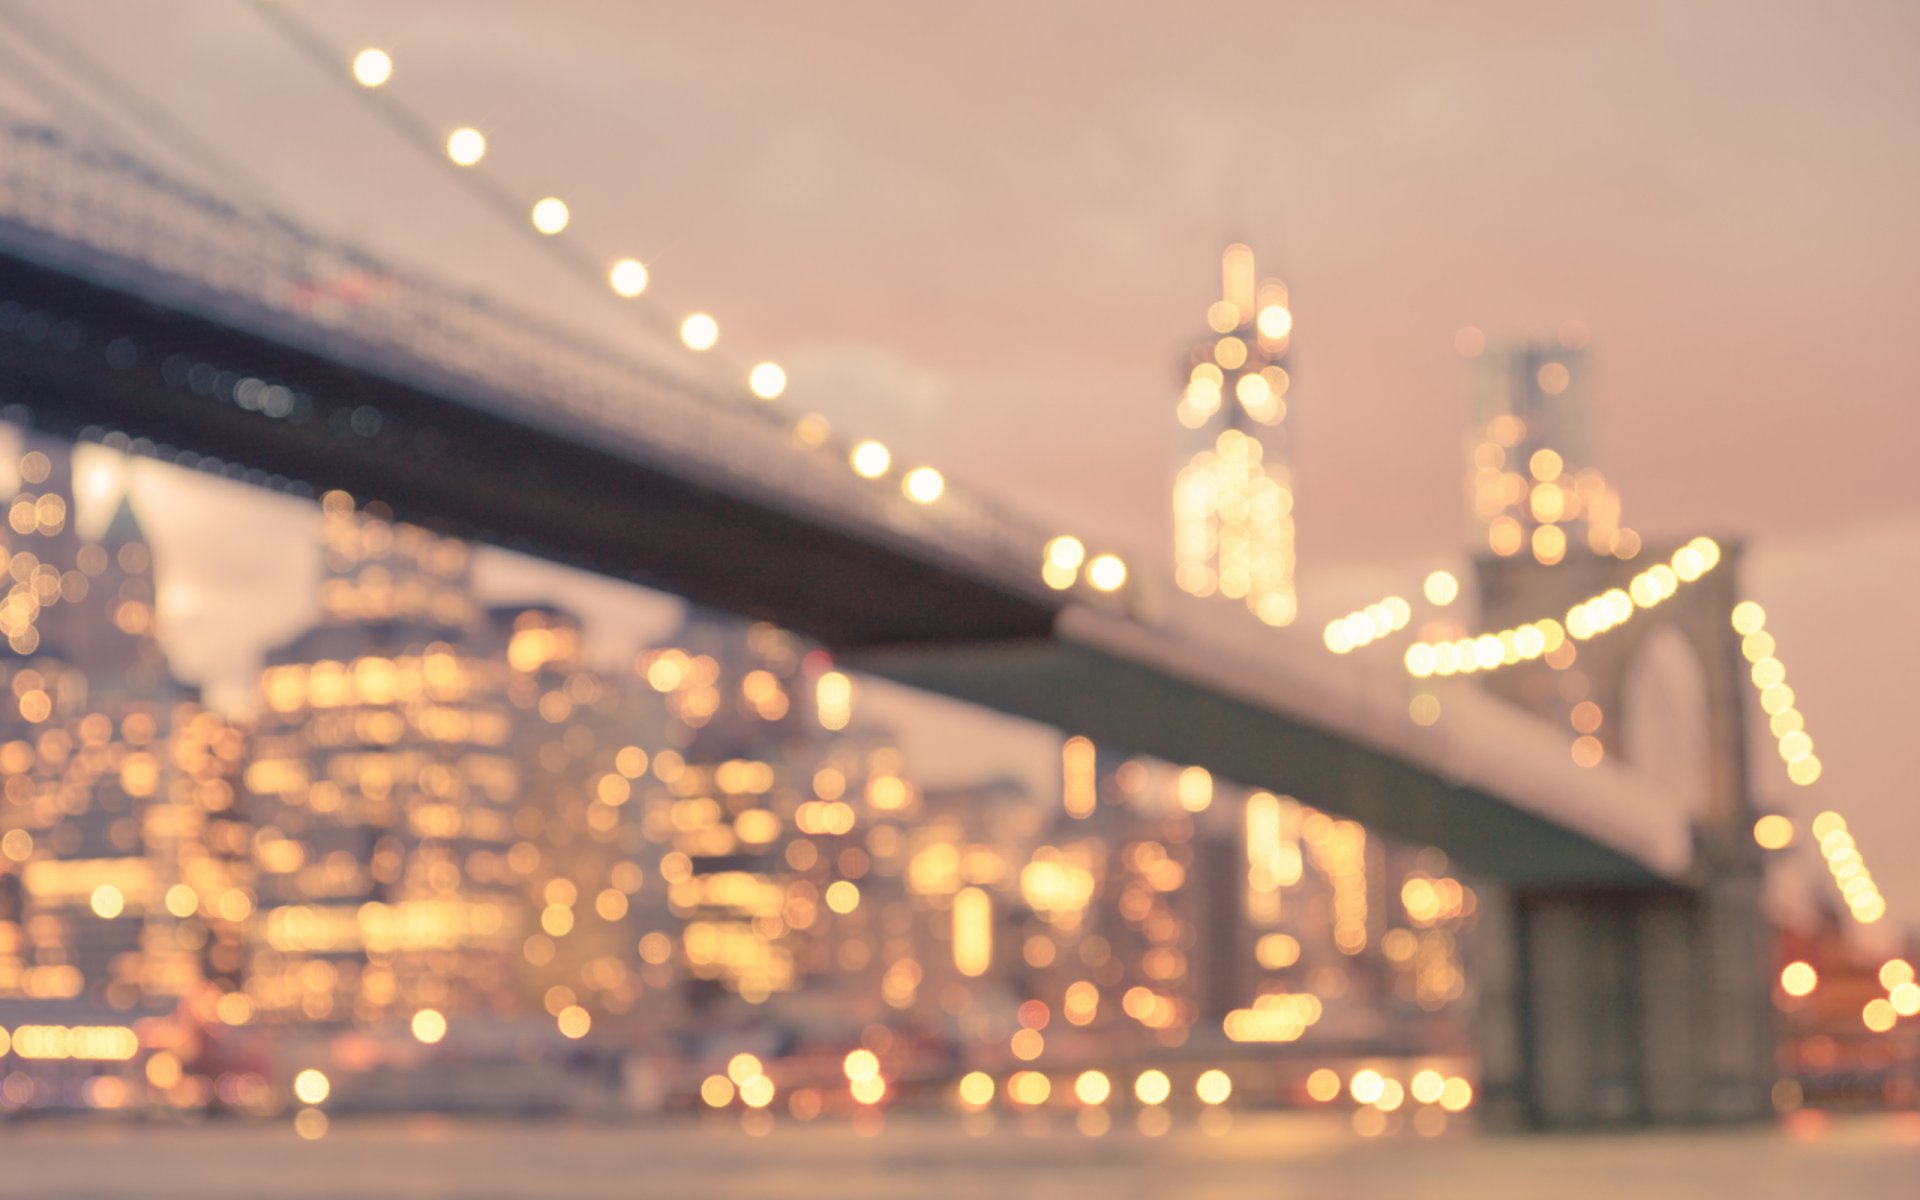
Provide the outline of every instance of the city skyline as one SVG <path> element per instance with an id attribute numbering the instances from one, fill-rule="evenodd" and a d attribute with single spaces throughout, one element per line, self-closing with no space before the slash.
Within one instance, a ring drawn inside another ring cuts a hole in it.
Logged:
<path id="1" fill-rule="evenodd" d="M 515 187 L 564 193 L 594 247 L 648 259 L 662 304 L 707 306 L 722 319 L 722 345 L 787 363 L 791 399 L 909 451 L 936 448 L 951 477 L 1026 491 L 1033 505 L 1153 555 L 1166 543 L 1167 410 L 1180 349 L 1222 241 L 1244 236 L 1290 280 L 1303 328 L 1295 406 L 1303 629 L 1459 560 L 1457 425 L 1463 387 L 1456 333 L 1546 335 L 1572 317 L 1593 329 L 1600 456 L 1638 529 L 1751 536 L 1750 579 L 1773 619 L 1837 789 L 1871 838 L 1905 846 L 1920 839 L 1885 662 L 1920 662 L 1920 635 L 1862 597 L 1920 587 L 1920 511 L 1899 483 L 1906 372 L 1898 354 L 1899 285 L 1920 253 L 1896 203 L 1920 169 L 1913 131 L 1886 116 L 1912 107 L 1905 72 L 1867 67 L 1911 31 L 1912 16 L 1896 5 L 1856 5 L 1857 22 L 1744 20 L 1739 8 L 1632 5 L 1577 17 L 1498 7 L 1469 16 L 1292 13 L 1253 21 L 1270 36 L 1227 45 L 1175 36 L 1156 18 L 1110 21 L 1088 40 L 1068 9 L 1046 15 L 1020 42 L 985 38 L 997 14 L 946 14 L 935 37 L 860 5 L 837 10 L 863 31 L 853 51 L 777 7 L 676 14 L 664 25 L 622 6 L 591 8 L 592 21 L 549 24 L 511 8 L 333 5 L 314 17 L 341 45 L 390 44 L 406 53 L 395 87 L 443 122 L 487 124 L 492 156 Z M 576 284 L 392 137 L 242 7 L 199 6 L 165 22 L 131 4 L 61 13 L 67 31 L 323 227 L 353 231 L 408 262 L 530 297 L 617 337 L 630 331 L 611 297 Z M 201 640 L 175 639 L 189 675 L 208 670 L 221 646 L 290 629 L 289 594 L 236 578 L 233 546 L 213 548 L 197 570 Z M 1030 771 L 1045 758 L 1042 732 L 992 737 Z M 1889 904 L 1902 923 L 1920 911 L 1920 884 L 1889 876 Z M 247 552 L 269 554 L 289 526 L 262 518 Z M 952 167 L 985 154 L 1002 172 L 966 181 Z M 1013 80 L 1002 97 L 981 97 L 978 66 Z M 939 129 L 946 156 L 916 150 L 915 129 Z M 626 104 L 633 62 L 646 64 L 644 103 Z M 220 101 L 238 83 L 259 101 L 241 115 Z M 1526 112 L 1502 102 L 1516 86 L 1540 97 Z M 767 279 L 836 280 L 795 294 Z M 966 118 L 941 110 L 947 93 L 972 99 Z M 4 102 L 32 115 L 37 101 L 13 87 Z M 545 63 L 578 62 L 558 89 Z M 502 588 L 538 589 L 509 565 Z M 956 262 L 942 244 L 988 248 Z M 205 492 L 200 512 L 234 505 Z"/>

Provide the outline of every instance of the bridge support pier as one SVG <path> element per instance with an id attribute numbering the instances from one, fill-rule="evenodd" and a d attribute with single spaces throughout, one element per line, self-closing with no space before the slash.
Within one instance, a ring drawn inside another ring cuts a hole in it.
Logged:
<path id="1" fill-rule="evenodd" d="M 1759 909 L 1761 879 L 1757 870 L 1734 870 L 1693 892 L 1604 890 L 1482 891 L 1477 954 L 1480 991 L 1481 1109 L 1489 1125 L 1508 1128 L 1574 1128 L 1630 1124 L 1749 1120 L 1770 1116 L 1775 1057 L 1767 930 Z"/>

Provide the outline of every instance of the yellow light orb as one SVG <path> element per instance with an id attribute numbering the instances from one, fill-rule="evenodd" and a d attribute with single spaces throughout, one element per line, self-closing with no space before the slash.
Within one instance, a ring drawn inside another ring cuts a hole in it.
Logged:
<path id="1" fill-rule="evenodd" d="M 308 1068 L 297 1073 L 293 1082 L 293 1090 L 296 1097 L 303 1103 L 309 1105 L 318 1105 L 325 1101 L 330 1094 L 331 1088 L 330 1081 L 324 1073 L 316 1069 Z"/>
<path id="2" fill-rule="evenodd" d="M 1898 1015 L 1891 1002 L 1885 998 L 1876 998 L 1867 1002 L 1862 1011 L 1862 1021 L 1868 1030 L 1878 1033 L 1889 1032 L 1897 1022 Z"/>
<path id="3" fill-rule="evenodd" d="M 1366 1105 L 1373 1105 L 1384 1093 L 1385 1079 L 1379 1072 L 1371 1069 L 1363 1069 L 1352 1076 L 1349 1082 L 1349 1093 L 1356 1102 Z"/>
<path id="4" fill-rule="evenodd" d="M 564 1007 L 556 1017 L 558 1030 L 565 1037 L 571 1040 L 577 1040 L 586 1036 L 591 1026 L 591 1017 L 586 1009 L 576 1004 Z"/>
<path id="5" fill-rule="evenodd" d="M 1766 618 L 1765 610 L 1754 601 L 1742 601 L 1733 608 L 1731 617 L 1733 628 L 1740 634 L 1747 636 L 1760 632 L 1764 626 Z"/>
<path id="6" fill-rule="evenodd" d="M 358 52 L 352 62 L 352 71 L 357 82 L 366 88 L 376 88 L 388 82 L 393 74 L 394 65 L 391 56 L 384 50 L 377 48 L 367 48 Z"/>
<path id="7" fill-rule="evenodd" d="M 1275 304 L 1266 306 L 1259 310 L 1256 320 L 1257 329 L 1260 336 L 1270 341 L 1276 341 L 1288 337 L 1293 326 L 1293 319 L 1289 310 L 1284 306 Z"/>
<path id="8" fill-rule="evenodd" d="M 1881 986 L 1889 990 L 1914 981 L 1916 977 L 1914 967 L 1906 960 L 1899 958 L 1893 958 L 1884 962 L 1877 975 Z"/>
<path id="9" fill-rule="evenodd" d="M 487 148 L 484 134 L 469 126 L 454 130 L 448 137 L 446 148 L 449 159 L 457 165 L 465 167 L 476 165 L 484 156 Z"/>
<path id="10" fill-rule="evenodd" d="M 751 391 L 757 398 L 770 401 L 780 396 L 787 386 L 787 375 L 783 368 L 772 362 L 763 362 L 753 367 L 749 374 L 749 386 Z"/>
<path id="11" fill-rule="evenodd" d="M 1529 459 L 1529 469 L 1534 478 L 1544 483 L 1551 483 L 1559 478 L 1565 468 L 1561 454 L 1549 448 L 1544 448 L 1535 452 Z"/>
<path id="12" fill-rule="evenodd" d="M 853 912 L 858 906 L 861 899 L 858 885 L 846 880 L 839 880 L 829 885 L 825 891 L 824 896 L 828 908 L 838 914 L 844 915 Z"/>
<path id="13" fill-rule="evenodd" d="M 1340 1093 L 1342 1085 L 1338 1072 L 1325 1067 L 1314 1070 L 1309 1076 L 1306 1085 L 1307 1093 L 1313 1100 L 1324 1103 L 1329 1102 L 1337 1098 Z"/>
<path id="14" fill-rule="evenodd" d="M 851 450 L 849 460 L 854 472 L 864 478 L 876 479 L 884 475 L 891 465 L 891 454 L 887 447 L 876 441 L 866 440 L 858 443 Z"/>
<path id="15" fill-rule="evenodd" d="M 1216 1106 L 1223 1103 L 1230 1097 L 1232 1089 L 1231 1078 L 1221 1069 L 1209 1069 L 1201 1074 L 1196 1081 L 1195 1094 L 1202 1103 L 1211 1106 Z"/>
<path id="16" fill-rule="evenodd" d="M 1424 595 L 1431 604 L 1444 607 L 1457 598 L 1459 591 L 1458 579 L 1451 572 L 1444 570 L 1435 570 L 1427 576 L 1423 586 Z"/>
<path id="17" fill-rule="evenodd" d="M 945 485 L 943 477 L 937 469 L 923 466 L 907 472 L 902 481 L 902 492 L 910 499 L 919 504 L 931 504 L 943 494 Z"/>
<path id="18" fill-rule="evenodd" d="M 1792 997 L 1804 997 L 1812 993 L 1818 985 L 1818 974 L 1812 965 L 1803 961 L 1794 961 L 1783 968 L 1780 975 L 1781 989 Z"/>
<path id="19" fill-rule="evenodd" d="M 1087 568 L 1087 577 L 1090 584 L 1097 590 L 1104 592 L 1113 592 L 1124 586 L 1127 578 L 1127 570 L 1123 560 L 1112 554 L 1102 554 L 1092 559 Z"/>
<path id="20" fill-rule="evenodd" d="M 775 1097 L 776 1089 L 770 1078 L 764 1075 L 754 1075 L 741 1082 L 739 1086 L 739 1095 L 744 1104 L 750 1108 L 762 1109 L 770 1105 Z"/>
<path id="21" fill-rule="evenodd" d="M 1444 1091 L 1445 1079 L 1439 1072 L 1431 1069 L 1423 1069 L 1415 1074 L 1410 1083 L 1408 1090 L 1416 1102 L 1423 1104 L 1437 1103 Z"/>
<path id="22" fill-rule="evenodd" d="M 531 219 L 536 230 L 542 234 L 550 236 L 558 234 L 566 228 L 570 220 L 570 210 L 565 202 L 556 197 L 547 197 L 538 201 L 531 210 Z"/>
<path id="23" fill-rule="evenodd" d="M 711 349 L 717 342 L 719 331 L 717 321 L 709 314 L 698 312 L 688 316 L 682 323 L 680 330 L 680 336 L 684 345 L 697 352 L 703 352 Z"/>
<path id="24" fill-rule="evenodd" d="M 1216 301 L 1209 307 L 1207 317 L 1210 328 L 1217 333 L 1229 333 L 1239 325 L 1241 318 L 1238 308 L 1229 300 Z"/>
<path id="25" fill-rule="evenodd" d="M 91 908 L 95 915 L 104 919 L 110 919 L 120 916 L 125 907 L 124 896 L 118 888 L 110 884 L 102 884 L 94 889 L 90 898 Z"/>
<path id="26" fill-rule="evenodd" d="M 1075 1079 L 1074 1090 L 1075 1097 L 1084 1105 L 1095 1106 L 1104 1104 L 1111 1094 L 1111 1082 L 1106 1074 L 1098 1070 L 1086 1070 Z"/>
<path id="27" fill-rule="evenodd" d="M 978 1070 L 967 1073 L 961 1080 L 958 1087 L 958 1095 L 963 1107 L 976 1111 L 986 1108 L 992 1102 L 995 1092 L 995 1083 L 991 1076 Z"/>
<path id="28" fill-rule="evenodd" d="M 1140 1103 L 1151 1106 L 1164 1103 L 1171 1095 L 1171 1083 L 1169 1078 L 1162 1070 L 1150 1069 L 1141 1073 L 1136 1079 L 1134 1085 L 1134 1094 Z"/>
<path id="29" fill-rule="evenodd" d="M 1769 814 L 1761 817 L 1754 823 L 1753 834 L 1756 843 L 1764 849 L 1771 850 L 1784 849 L 1792 843 L 1794 835 L 1794 828 L 1790 819 L 1780 814 Z"/>
<path id="30" fill-rule="evenodd" d="M 1898 1015 L 1908 1017 L 1920 1015 L 1920 985 L 1910 981 L 1898 984 L 1890 989 L 1889 1001 Z"/>
<path id="31" fill-rule="evenodd" d="M 763 1064 L 757 1056 L 745 1052 L 736 1054 L 729 1060 L 726 1070 L 727 1077 L 736 1084 L 743 1084 L 750 1078 L 763 1074 Z"/>
<path id="32" fill-rule="evenodd" d="M 650 281 L 650 274 L 645 265 L 635 258 L 627 257 L 617 260 L 609 270 L 609 284 L 614 292 L 623 298 L 633 298 L 643 294 Z"/>
<path id="33" fill-rule="evenodd" d="M 447 1033 L 448 1023 L 444 1015 L 437 1010 L 427 1007 L 415 1013 L 410 1024 L 412 1036 L 419 1042 L 430 1045 L 440 1042 Z"/>
<path id="34" fill-rule="evenodd" d="M 710 1107 L 721 1108 L 731 1103 L 735 1090 L 733 1083 L 726 1076 L 717 1074 L 706 1077 L 701 1084 L 700 1092 L 702 1101 Z"/>
<path id="35" fill-rule="evenodd" d="M 886 1082 L 878 1075 L 851 1082 L 849 1088 L 852 1097 L 861 1104 L 870 1105 L 876 1104 L 885 1096 L 887 1088 Z"/>
<path id="36" fill-rule="evenodd" d="M 1464 1078 L 1454 1076 L 1448 1078 L 1444 1085 L 1440 1100 L 1441 1107 L 1450 1112 L 1461 1112 L 1471 1104 L 1473 1097 L 1473 1086 Z"/>
<path id="37" fill-rule="evenodd" d="M 847 1053 L 843 1061 L 843 1072 L 850 1081 L 856 1081 L 878 1077 L 880 1065 L 877 1057 L 871 1050 L 860 1048 Z"/>
<path id="38" fill-rule="evenodd" d="M 1070 535 L 1060 535 L 1050 540 L 1046 547 L 1046 557 L 1048 564 L 1064 571 L 1076 571 L 1084 562 L 1086 555 L 1085 547 L 1080 540 Z"/>

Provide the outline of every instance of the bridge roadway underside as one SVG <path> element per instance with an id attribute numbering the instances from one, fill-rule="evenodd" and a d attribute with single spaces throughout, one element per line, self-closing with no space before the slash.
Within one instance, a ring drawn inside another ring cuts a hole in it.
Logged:
<path id="1" fill-rule="evenodd" d="M 854 655 L 849 664 L 889 679 L 1086 735 L 1098 743 L 1177 762 L 1203 765 L 1222 778 L 1290 795 L 1403 841 L 1442 848 L 1464 869 L 1520 890 L 1542 886 L 1657 889 L 1663 882 L 1644 866 L 1571 830 L 1477 789 L 1460 786 L 1364 745 L 1109 651 L 1058 635 L 1051 638 L 959 646 L 896 647 Z"/>
<path id="2" fill-rule="evenodd" d="M 913 555 L 903 540 L 836 527 L 830 515 L 806 513 L 776 493 L 756 494 L 748 481 L 700 479 L 683 464 L 614 443 L 578 420 L 529 402 L 522 420 L 335 360 L 327 355 L 91 283 L 0 250 L 0 302 L 23 306 L 13 329 L 0 329 L 0 405 L 24 405 L 37 428 L 75 438 L 91 427 L 146 439 L 164 450 L 185 451 L 388 504 L 398 517 L 450 535 L 513 549 L 779 624 L 836 646 L 1047 635 L 1059 605 L 1002 587 L 934 554 Z M 304 399 L 293 415 L 277 420 L 168 378 L 163 365 L 174 355 L 232 378 L 249 377 L 295 389 Z M 380 414 L 377 429 L 356 432 L 354 414 L 365 407 Z M 121 366 L 109 360 L 108 348 L 118 341 Z"/>
<path id="3" fill-rule="evenodd" d="M 338 361 L 316 348 L 295 346 L 0 252 L 0 304 L 19 304 L 0 333 L 0 405 L 23 405 L 36 428 L 69 436 L 107 429 L 152 442 L 163 457 L 182 451 L 389 503 L 396 516 L 448 534 L 515 549 L 772 622 L 819 640 L 878 674 L 1078 733 L 1129 751 L 1205 766 L 1223 778 L 1288 794 L 1412 843 L 1438 846 L 1466 868 L 1510 886 L 1659 888 L 1663 880 L 1625 855 L 1495 796 L 1453 783 L 1342 736 L 1182 679 L 1160 667 L 1070 641 L 1055 631 L 1064 599 L 1052 602 L 1000 586 L 904 541 L 842 528 L 769 495 L 726 489 L 560 425 L 523 421 Z M 298 389 L 309 408 L 290 419 L 272 419 L 169 377 L 163 365 L 172 357 Z M 376 432 L 355 432 L 350 415 L 369 404 L 385 415 Z"/>

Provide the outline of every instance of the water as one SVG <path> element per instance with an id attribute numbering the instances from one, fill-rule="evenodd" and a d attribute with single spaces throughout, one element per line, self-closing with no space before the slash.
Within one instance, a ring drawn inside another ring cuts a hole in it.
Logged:
<path id="1" fill-rule="evenodd" d="M 91 1123 L 29 1125 L 0 1129 L 0 1195 L 45 1198 L 134 1196 L 199 1200 L 449 1198 L 480 1200 L 643 1198 L 822 1200 L 1081 1197 L 1201 1200 L 1224 1197 L 1539 1200 L 1909 1196 L 1920 1173 L 1920 1114 L 1801 1119 L 1784 1127 L 1519 1138 L 1470 1135 L 1358 1137 L 1337 1115 L 1241 1114 L 1226 1133 L 1209 1135 L 1189 1126 L 1154 1139 L 1130 1131 L 1090 1139 L 1063 1118 L 1041 1127 L 1003 1122 L 971 1136 L 954 1119 L 896 1118 L 878 1136 L 863 1136 L 844 1124 L 780 1124 L 764 1136 L 693 1120 L 645 1125 L 475 1122 L 435 1118 L 337 1119 L 319 1141 L 301 1141 L 287 1124 L 221 1124 L 189 1128 Z"/>

